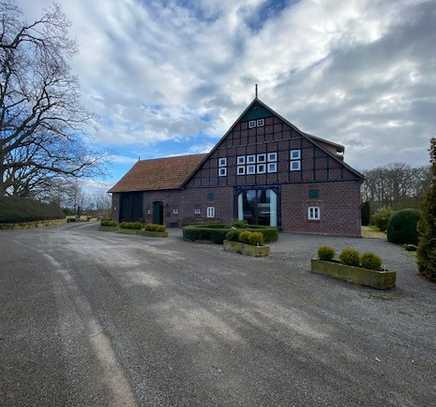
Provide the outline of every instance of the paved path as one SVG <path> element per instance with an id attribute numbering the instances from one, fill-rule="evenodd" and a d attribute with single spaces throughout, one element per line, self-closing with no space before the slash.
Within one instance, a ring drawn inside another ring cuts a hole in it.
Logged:
<path id="1" fill-rule="evenodd" d="M 375 240 L 312 237 L 283 234 L 279 243 L 274 245 L 272 258 L 254 259 L 223 252 L 220 246 L 185 243 L 174 234 L 168 239 L 153 239 L 98 231 L 93 224 L 69 224 L 58 229 L 0 232 L 0 406 L 356 406 L 434 406 L 436 398 L 436 287 L 417 276 L 413 258 L 393 245 Z M 387 293 L 348 285 L 308 272 L 309 257 L 321 243 L 341 246 L 348 244 L 382 253 L 388 266 L 399 273 L 397 289 Z"/>

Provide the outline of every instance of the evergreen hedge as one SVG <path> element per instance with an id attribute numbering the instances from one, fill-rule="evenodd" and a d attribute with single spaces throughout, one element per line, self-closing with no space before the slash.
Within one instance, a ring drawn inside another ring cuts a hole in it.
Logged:
<path id="1" fill-rule="evenodd" d="M 19 223 L 44 220 L 48 220 L 61 219 L 65 218 L 64 212 L 62 210 L 59 206 L 53 203 L 46 203 L 36 200 L 24 198 L 5 197 L 0 199 L 0 223 Z"/>
<path id="2" fill-rule="evenodd" d="M 416 245 L 418 243 L 418 239 L 417 224 L 419 220 L 420 216 L 420 212 L 415 209 L 404 209 L 396 212 L 392 215 L 388 226 L 387 233 L 387 237 L 388 241 L 393 243 L 400 244 L 412 244 Z"/>

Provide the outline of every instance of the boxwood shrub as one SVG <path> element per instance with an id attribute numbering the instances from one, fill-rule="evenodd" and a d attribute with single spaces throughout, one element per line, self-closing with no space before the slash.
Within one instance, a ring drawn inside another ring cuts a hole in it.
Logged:
<path id="1" fill-rule="evenodd" d="M 145 225 L 145 229 L 146 231 L 157 232 L 164 232 L 166 231 L 166 227 L 164 225 L 156 224 L 147 224 Z"/>
<path id="2" fill-rule="evenodd" d="M 393 243 L 400 244 L 412 244 L 416 245 L 418 242 L 418 237 L 417 226 L 420 216 L 420 211 L 415 209 L 405 209 L 397 211 L 393 214 L 390 220 L 387 231 L 387 237 L 388 241 Z"/>
<path id="3" fill-rule="evenodd" d="M 117 225 L 117 223 L 111 219 L 102 219 L 100 224 L 104 227 L 116 227 Z"/>
<path id="4" fill-rule="evenodd" d="M 236 229 L 231 229 L 226 235 L 226 240 L 235 241 L 239 241 L 240 233 L 240 231 Z"/>
<path id="5" fill-rule="evenodd" d="M 380 257 L 370 252 L 367 252 L 362 254 L 360 261 L 361 267 L 373 270 L 380 270 L 382 265 L 382 261 Z"/>
<path id="6" fill-rule="evenodd" d="M 344 264 L 352 266 L 359 266 L 360 264 L 360 256 L 359 252 L 355 249 L 351 247 L 346 247 L 348 248 L 344 248 L 339 256 L 340 259 Z"/>
<path id="7" fill-rule="evenodd" d="M 143 229 L 143 224 L 139 222 L 121 222 L 119 226 L 122 229 L 136 230 L 140 230 Z"/>
<path id="8" fill-rule="evenodd" d="M 222 244 L 225 239 L 228 232 L 232 230 L 232 226 L 224 224 L 200 224 L 196 225 L 190 225 L 183 227 L 183 238 L 186 240 L 196 241 L 197 240 L 204 240 L 211 241 L 215 243 Z M 277 228 L 265 226 L 249 225 L 248 227 L 238 228 L 241 232 L 245 230 L 253 232 L 260 232 L 263 236 L 264 242 L 272 242 L 278 240 L 278 232 Z"/>
<path id="9" fill-rule="evenodd" d="M 318 250 L 318 256 L 320 260 L 328 261 L 332 261 L 334 259 L 335 253 L 335 249 L 330 247 L 325 246 L 321 246 Z"/>
<path id="10" fill-rule="evenodd" d="M 246 230 L 242 230 L 239 235 L 239 239 L 241 242 L 256 246 L 264 245 L 263 244 L 263 236 L 261 232 L 255 232 Z"/>

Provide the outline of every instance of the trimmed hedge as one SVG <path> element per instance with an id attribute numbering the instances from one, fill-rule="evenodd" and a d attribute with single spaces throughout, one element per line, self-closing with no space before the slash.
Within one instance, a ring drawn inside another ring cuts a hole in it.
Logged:
<path id="1" fill-rule="evenodd" d="M 400 244 L 412 244 L 416 245 L 418 242 L 418 238 L 417 225 L 420 218 L 420 211 L 413 209 L 404 209 L 396 212 L 391 217 L 387 231 L 387 237 L 388 241 L 393 243 Z"/>
<path id="2" fill-rule="evenodd" d="M 166 227 L 164 225 L 156 224 L 147 224 L 145 225 L 145 229 L 146 231 L 157 232 L 164 232 L 166 231 Z"/>
<path id="3" fill-rule="evenodd" d="M 142 223 L 138 222 L 121 222 L 119 226 L 122 229 L 135 230 L 139 230 L 143 229 L 144 225 Z"/>
<path id="4" fill-rule="evenodd" d="M 231 229 L 226 235 L 226 240 L 233 241 L 239 241 L 240 233 L 240 231 L 236 229 Z"/>
<path id="5" fill-rule="evenodd" d="M 45 203 L 36 200 L 30 199 L 8 197 L 0 199 L 0 223 L 18 223 L 45 220 L 64 219 L 65 215 L 60 207 L 53 203 Z"/>
<path id="6" fill-rule="evenodd" d="M 104 227 L 116 227 L 117 225 L 118 224 L 114 221 L 110 219 L 102 219 L 100 225 Z"/>
<path id="7" fill-rule="evenodd" d="M 234 229 L 230 225 L 220 224 L 200 224 L 198 225 L 191 225 L 183 227 L 183 239 L 192 241 L 201 240 L 211 241 L 221 245 L 226 238 L 227 233 Z M 248 227 L 240 228 L 235 228 L 240 232 L 244 231 L 259 232 L 263 235 L 263 240 L 267 243 L 275 241 L 278 239 L 278 232 L 277 228 L 265 226 L 249 225 Z"/>

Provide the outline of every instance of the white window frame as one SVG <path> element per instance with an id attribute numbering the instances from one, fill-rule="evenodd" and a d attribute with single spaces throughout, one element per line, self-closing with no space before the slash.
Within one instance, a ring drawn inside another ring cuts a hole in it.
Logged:
<path id="1" fill-rule="evenodd" d="M 194 215 L 201 215 L 201 208 L 195 208 L 194 211 Z"/>
<path id="2" fill-rule="evenodd" d="M 257 163 L 265 163 L 266 161 L 266 153 L 259 153 L 261 154 L 257 154 Z"/>
<path id="3" fill-rule="evenodd" d="M 255 164 L 256 162 L 256 155 L 254 154 L 250 155 L 247 155 L 246 159 L 246 163 L 249 164 Z"/>
<path id="4" fill-rule="evenodd" d="M 290 160 L 301 160 L 301 150 L 299 149 L 292 149 L 294 150 L 290 150 Z"/>
<path id="5" fill-rule="evenodd" d="M 220 157 L 222 158 L 218 158 L 218 166 L 221 167 L 226 167 L 227 165 L 227 158 L 225 157 Z"/>
<path id="6" fill-rule="evenodd" d="M 277 162 L 272 162 L 267 164 L 267 172 L 270 173 L 276 173 L 277 171 Z"/>
<path id="7" fill-rule="evenodd" d="M 300 160 L 296 160 L 294 161 L 290 161 L 290 171 L 300 171 L 301 169 L 301 162 Z M 295 164 L 295 168 L 294 166 Z"/>
<path id="8" fill-rule="evenodd" d="M 257 119 L 256 124 L 257 127 L 263 127 L 264 125 L 264 119 Z"/>
<path id="9" fill-rule="evenodd" d="M 262 174 L 266 173 L 266 164 L 262 163 L 260 164 L 258 164 L 256 169 L 257 173 L 258 174 Z M 262 167 L 263 167 L 263 170 L 259 169 Z"/>
<path id="10" fill-rule="evenodd" d="M 215 207 L 207 207 L 207 218 L 215 218 Z"/>
<path id="11" fill-rule="evenodd" d="M 179 215 L 179 211 L 178 208 L 173 208 L 172 210 L 172 214 L 175 215 Z"/>
<path id="12" fill-rule="evenodd" d="M 271 152 L 267 154 L 267 161 L 270 162 L 276 162 L 278 158 L 277 152 Z"/>
<path id="13" fill-rule="evenodd" d="M 219 177 L 226 177 L 227 175 L 227 168 L 225 167 L 219 167 L 218 169 L 218 173 Z"/>
<path id="14" fill-rule="evenodd" d="M 237 165 L 244 165 L 246 160 L 246 157 L 244 156 L 237 156 Z"/>
<path id="15" fill-rule="evenodd" d="M 245 175 L 246 171 L 246 167 L 242 165 L 243 166 L 237 166 L 237 174 L 238 176 Z"/>
<path id="16" fill-rule="evenodd" d="M 256 126 L 256 120 L 250 120 L 248 123 L 248 127 L 249 129 L 257 127 Z"/>
<path id="17" fill-rule="evenodd" d="M 310 207 L 308 207 L 308 220 L 320 220 L 320 207 L 312 206 Z"/>
<path id="18" fill-rule="evenodd" d="M 250 165 L 247 165 L 246 170 L 246 174 L 248 175 L 252 175 L 256 174 L 256 165 L 254 164 Z"/>

